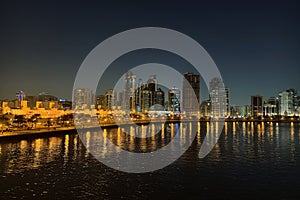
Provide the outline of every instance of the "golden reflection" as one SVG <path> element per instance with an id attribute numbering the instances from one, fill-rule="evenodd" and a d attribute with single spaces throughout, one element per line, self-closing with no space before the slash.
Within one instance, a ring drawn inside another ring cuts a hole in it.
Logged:
<path id="1" fill-rule="evenodd" d="M 130 128 L 129 143 L 129 150 L 132 151 L 135 149 L 135 145 L 134 141 L 135 131 L 136 129 L 133 127 Z"/>
<path id="2" fill-rule="evenodd" d="M 152 139 L 155 139 L 156 132 L 155 131 L 155 124 L 152 124 L 151 131 Z"/>
<path id="3" fill-rule="evenodd" d="M 182 145 L 183 144 L 186 142 L 186 138 L 189 131 L 188 128 L 182 128 L 182 129 L 180 128 L 181 131 L 182 130 L 181 132 L 180 130 L 180 144 Z M 181 127 L 184 125 L 180 124 Z"/>
<path id="4" fill-rule="evenodd" d="M 214 122 L 210 123 L 210 130 L 209 128 L 210 132 L 209 130 L 210 135 L 213 135 L 214 131 Z M 211 136 L 210 138 L 212 138 Z"/>
<path id="5" fill-rule="evenodd" d="M 261 131 L 263 135 L 265 132 L 265 123 L 263 121 L 261 124 Z"/>
<path id="6" fill-rule="evenodd" d="M 208 121 L 206 124 L 207 131 L 207 135 L 210 131 L 210 123 Z"/>
<path id="7" fill-rule="evenodd" d="M 64 150 L 64 166 L 66 164 L 68 160 L 69 146 L 69 135 L 65 135 L 64 148 L 65 152 Z"/>
<path id="8" fill-rule="evenodd" d="M 27 145 L 27 141 L 26 140 L 22 140 L 20 143 L 20 149 L 22 150 L 26 149 Z"/>
<path id="9" fill-rule="evenodd" d="M 73 140 L 73 145 L 74 159 L 77 159 L 78 157 L 78 152 L 79 154 L 78 147 L 78 140 L 76 135 Z"/>
<path id="10" fill-rule="evenodd" d="M 251 126 L 250 124 L 251 128 L 251 134 L 254 134 L 254 122 L 251 122 Z"/>
<path id="11" fill-rule="evenodd" d="M 257 124 L 257 130 L 259 136 L 261 133 L 261 125 L 259 124 Z"/>
<path id="12" fill-rule="evenodd" d="M 184 124 L 180 123 L 180 135 L 183 135 L 183 125 Z"/>
<path id="13" fill-rule="evenodd" d="M 43 143 L 43 139 L 39 138 L 41 139 L 36 139 L 34 143 L 35 151 L 40 151 L 42 147 Z"/>
<path id="14" fill-rule="evenodd" d="M 155 126 L 155 124 L 152 124 L 152 129 L 151 127 L 152 131 L 151 134 L 152 132 L 151 150 L 152 151 L 154 151 L 156 148 L 157 143 L 155 138 L 156 134 L 155 129 L 156 131 Z"/>
<path id="15" fill-rule="evenodd" d="M 225 122 L 225 133 L 227 136 L 228 132 L 228 122 Z"/>
<path id="16" fill-rule="evenodd" d="M 41 154 L 41 150 L 43 146 L 43 139 L 36 139 L 34 142 L 34 153 L 35 151 L 34 156 L 33 167 L 35 168 L 39 166 L 42 158 Z"/>
<path id="17" fill-rule="evenodd" d="M 46 157 L 47 162 L 50 162 L 54 160 L 56 156 L 60 156 L 59 153 L 60 155 L 60 150 L 62 142 L 62 139 L 58 137 L 51 137 L 50 139 L 49 137 L 48 144 L 48 149 L 50 150 L 47 156 L 46 155 L 47 159 Z"/>
<path id="18" fill-rule="evenodd" d="M 235 136 L 236 132 L 236 124 L 237 123 L 233 122 L 233 133 Z"/>
<path id="19" fill-rule="evenodd" d="M 294 141 L 294 136 L 295 132 L 294 128 L 294 124 L 292 121 L 290 125 L 291 136 L 291 140 Z"/>
<path id="20" fill-rule="evenodd" d="M 269 127 L 269 134 L 272 135 L 273 135 L 273 122 L 270 122 Z"/>
<path id="21" fill-rule="evenodd" d="M 146 150 L 147 145 L 146 136 L 147 127 L 144 125 L 140 126 L 142 127 L 142 138 L 140 139 L 141 143 L 140 145 L 142 150 Z"/>
<path id="22" fill-rule="evenodd" d="M 135 127 L 131 126 L 130 127 L 130 137 L 133 136 L 135 136 L 136 130 L 135 132 Z"/>
<path id="23" fill-rule="evenodd" d="M 89 149 L 90 147 L 91 135 L 90 131 L 87 131 L 85 135 L 86 137 L 86 148 Z"/>
<path id="24" fill-rule="evenodd" d="M 107 142 L 107 129 L 103 129 L 103 147 L 102 156 L 104 157 L 106 154 L 108 150 L 107 147 L 108 140 Z M 120 132 L 121 130 L 119 126 L 117 132 Z"/>
<path id="25" fill-rule="evenodd" d="M 54 137 L 50 137 L 52 138 L 49 138 L 49 149 L 51 149 L 55 148 L 56 143 L 57 145 L 56 139 L 58 138 Z"/>
<path id="26" fill-rule="evenodd" d="M 162 125 L 161 134 L 163 136 L 161 136 L 163 140 L 165 137 L 165 124 L 163 122 L 162 124 L 161 127 Z"/>
<path id="27" fill-rule="evenodd" d="M 172 123 L 170 124 L 171 128 L 171 138 L 173 138 L 174 134 L 174 124 Z"/>
<path id="28" fill-rule="evenodd" d="M 276 137 L 279 137 L 279 126 L 277 121 L 275 130 L 276 134 Z"/>
<path id="29" fill-rule="evenodd" d="M 122 129 L 118 128 L 117 133 L 117 146 L 119 146 L 119 148 L 122 144 L 121 138 L 122 140 L 121 134 L 121 130 Z"/>
<path id="30" fill-rule="evenodd" d="M 78 136 L 74 137 L 74 141 L 75 151 L 77 150 L 78 144 L 78 137 L 76 137 Z"/>
<path id="31" fill-rule="evenodd" d="M 200 137 L 201 135 L 200 133 L 201 129 L 200 131 L 201 127 L 201 125 L 199 121 L 197 124 L 197 136 L 199 144 L 200 142 Z"/>
<path id="32" fill-rule="evenodd" d="M 246 122 L 242 122 L 242 126 L 243 134 L 246 134 Z"/>

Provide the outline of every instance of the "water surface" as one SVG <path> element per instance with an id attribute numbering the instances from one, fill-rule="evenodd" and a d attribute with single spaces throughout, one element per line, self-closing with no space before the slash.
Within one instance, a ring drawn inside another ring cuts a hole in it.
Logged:
<path id="1" fill-rule="evenodd" d="M 0 140 L 0 199 L 16 198 L 18 199 L 35 197 L 40 198 L 55 198 L 59 199 L 68 198 L 101 199 L 180 199 L 184 197 L 190 199 L 210 198 L 227 199 L 271 198 L 276 199 L 300 199 L 300 193 L 300 131 L 298 123 L 277 123 L 227 122 L 217 144 L 205 159 L 198 159 L 198 152 L 205 136 L 211 129 L 211 123 L 183 123 L 165 125 L 164 130 L 145 139 L 136 138 L 127 134 L 131 131 L 138 131 L 129 126 L 121 128 L 115 128 L 105 129 L 106 138 L 123 149 L 135 152 L 150 152 L 165 146 L 178 134 L 189 134 L 191 130 L 198 132 L 190 148 L 177 161 L 163 169 L 154 172 L 142 174 L 130 174 L 114 170 L 97 161 L 92 155 L 87 152 L 78 135 L 74 132 L 49 137 L 41 136 L 22 138 L 8 138 Z M 85 143 L 97 137 L 97 132 L 87 131 Z M 160 128 L 162 124 L 156 124 L 155 127 L 140 128 L 149 133 Z M 100 154 L 107 154 L 110 149 L 104 149 Z M 186 135 L 180 139 L 185 139 L 189 136 Z"/>

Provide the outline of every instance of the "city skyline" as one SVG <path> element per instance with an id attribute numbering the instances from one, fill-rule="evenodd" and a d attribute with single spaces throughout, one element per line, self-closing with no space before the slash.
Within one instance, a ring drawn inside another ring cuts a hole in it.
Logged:
<path id="1" fill-rule="evenodd" d="M 164 27 L 180 31 L 190 36 L 203 45 L 216 63 L 222 75 L 225 85 L 231 88 L 232 104 L 239 105 L 250 104 L 249 96 L 257 94 L 270 97 L 276 95 L 278 91 L 283 91 L 290 88 L 300 89 L 300 83 L 297 77 L 300 71 L 298 55 L 300 51 L 298 16 L 296 6 L 286 4 L 282 5 L 275 1 L 271 4 L 260 2 L 245 6 L 240 5 L 230 6 L 224 3 L 216 6 L 206 2 L 205 7 L 192 3 L 185 5 L 163 3 L 166 7 L 154 3 L 147 5 L 148 9 L 144 10 L 144 5 L 137 3 L 123 3 L 121 7 L 104 4 L 95 4 L 93 8 L 74 3 L 72 5 L 61 3 L 59 7 L 55 7 L 51 4 L 45 5 L 34 3 L 20 4 L 16 6 L 4 2 L 0 20 L 2 30 L 0 36 L 0 64 L 1 68 L 0 81 L 0 99 L 11 98 L 15 95 L 11 91 L 24 90 L 31 94 L 37 94 L 42 91 L 71 100 L 73 84 L 77 70 L 87 54 L 97 45 L 110 36 L 131 28 L 150 26 Z M 173 55 L 160 51 L 149 50 L 140 52 L 133 52 L 121 57 L 113 63 L 107 72 L 108 78 L 116 73 L 120 76 L 131 68 L 147 62 L 157 62 L 167 64 L 182 73 L 193 70 L 185 61 Z M 207 99 L 208 93 L 202 80 L 201 100 Z M 174 23 L 172 16 L 176 15 L 179 23 Z M 13 15 L 15 9 L 17 10 L 17 14 Z M 107 84 L 102 88 L 108 88 Z M 157 12 L 154 16 L 152 11 Z"/>
<path id="2" fill-rule="evenodd" d="M 183 75 L 181 84 L 179 88 L 175 85 L 171 87 L 162 86 L 156 74 L 151 73 L 145 81 L 130 70 L 118 82 L 120 90 L 110 89 L 106 89 L 104 93 L 100 94 L 94 94 L 92 90 L 87 88 L 75 88 L 73 95 L 73 102 L 66 99 L 56 97 L 50 94 L 42 92 L 36 96 L 28 95 L 23 91 L 18 91 L 15 95 L 15 99 L 0 101 L 3 112 L 5 113 L 11 109 L 18 109 L 14 112 L 22 114 L 23 107 L 33 109 L 45 108 L 46 110 L 57 109 L 72 109 L 69 105 L 73 104 L 74 110 L 104 110 L 109 111 L 118 110 L 129 111 L 135 113 L 148 113 L 148 111 L 169 111 L 175 113 L 187 113 L 204 117 L 208 116 L 215 117 L 239 117 L 252 116 L 256 118 L 263 116 L 299 116 L 300 112 L 300 97 L 297 93 L 297 90 L 291 88 L 283 91 L 278 91 L 276 95 L 269 97 L 265 97 L 259 94 L 251 95 L 251 103 L 247 105 L 232 105 L 231 93 L 229 88 L 224 85 L 221 79 L 217 78 L 213 78 L 209 83 L 210 91 L 209 98 L 199 102 L 201 89 L 199 75 L 189 72 Z M 120 87 L 120 82 L 123 82 L 123 87 Z M 196 106 L 198 101 L 199 107 Z"/>
<path id="3" fill-rule="evenodd" d="M 110 1 L 2 1 L 0 8 L 0 181 L 0 198 L 11 199 L 128 199 L 132 200 L 147 199 L 271 199 L 299 199 L 300 171 L 300 28 L 300 3 L 294 0 L 250 1 Z"/>

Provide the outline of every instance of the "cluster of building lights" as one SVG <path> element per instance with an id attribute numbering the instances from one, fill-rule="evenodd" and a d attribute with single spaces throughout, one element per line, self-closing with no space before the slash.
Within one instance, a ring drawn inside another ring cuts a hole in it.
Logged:
<path id="1" fill-rule="evenodd" d="M 133 114 L 142 116 L 157 115 L 169 116 L 180 115 L 184 115 L 186 111 L 190 109 L 194 106 L 191 100 L 191 94 L 195 95 L 199 104 L 198 111 L 193 114 L 199 118 L 204 117 L 248 118 L 250 119 L 261 118 L 272 118 L 299 117 L 300 113 L 300 97 L 296 95 L 296 90 L 290 89 L 279 93 L 277 97 L 271 97 L 264 101 L 262 96 L 259 95 L 251 96 L 251 105 L 239 106 L 230 106 L 230 92 L 229 88 L 224 87 L 223 82 L 217 78 L 211 80 L 209 87 L 209 99 L 200 103 L 200 75 L 189 73 L 184 74 L 183 85 L 182 91 L 175 87 L 171 88 L 163 88 L 159 85 L 155 75 L 151 75 L 145 84 L 140 80 L 136 81 L 136 77 L 132 72 L 128 72 L 125 77 L 125 83 L 123 91 L 118 93 L 112 89 L 108 89 L 104 95 L 95 96 L 90 89 L 82 88 L 75 89 L 74 94 L 74 102 L 63 99 L 59 99 L 51 95 L 45 93 L 41 93 L 36 96 L 28 96 L 22 91 L 17 91 L 15 100 L 8 100 L 0 101 L 2 121 L 4 120 L 4 114 L 8 120 L 12 120 L 16 116 L 24 116 L 25 120 L 34 116 L 38 116 L 43 119 L 57 119 L 63 116 L 72 115 L 74 111 L 92 116 L 101 118 L 113 115 L 121 117 L 127 114 Z M 167 98 L 164 97 L 167 90 Z M 5 123 L 0 123 L 1 127 Z"/>

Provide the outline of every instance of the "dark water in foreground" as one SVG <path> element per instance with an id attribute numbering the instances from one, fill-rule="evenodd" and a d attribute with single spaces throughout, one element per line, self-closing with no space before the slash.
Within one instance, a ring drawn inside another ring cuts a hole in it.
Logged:
<path id="1" fill-rule="evenodd" d="M 53 137 L 39 137 L 23 139 L 6 139 L 0 141 L 0 199 L 15 198 L 19 199 L 40 198 L 57 198 L 112 199 L 202 199 L 210 198 L 217 199 L 259 199 L 263 198 L 284 199 L 300 199 L 300 127 L 298 123 L 226 123 L 222 134 L 217 144 L 209 155 L 203 159 L 198 159 L 198 152 L 210 124 L 206 123 L 196 124 L 174 124 L 166 127 L 165 131 L 147 139 L 135 139 L 127 136 L 119 129 L 106 129 L 107 138 L 124 149 L 139 152 L 149 152 L 166 145 L 174 136 L 176 129 L 180 130 L 180 126 L 185 130 L 199 131 L 196 136 L 192 145 L 177 161 L 163 169 L 154 172 L 142 174 L 128 174 L 111 169 L 99 162 L 91 155 L 87 151 L 76 133 L 70 133 Z M 88 132 L 86 138 L 91 141 L 96 134 L 92 132 Z M 131 130 L 127 126 L 124 130 Z"/>

